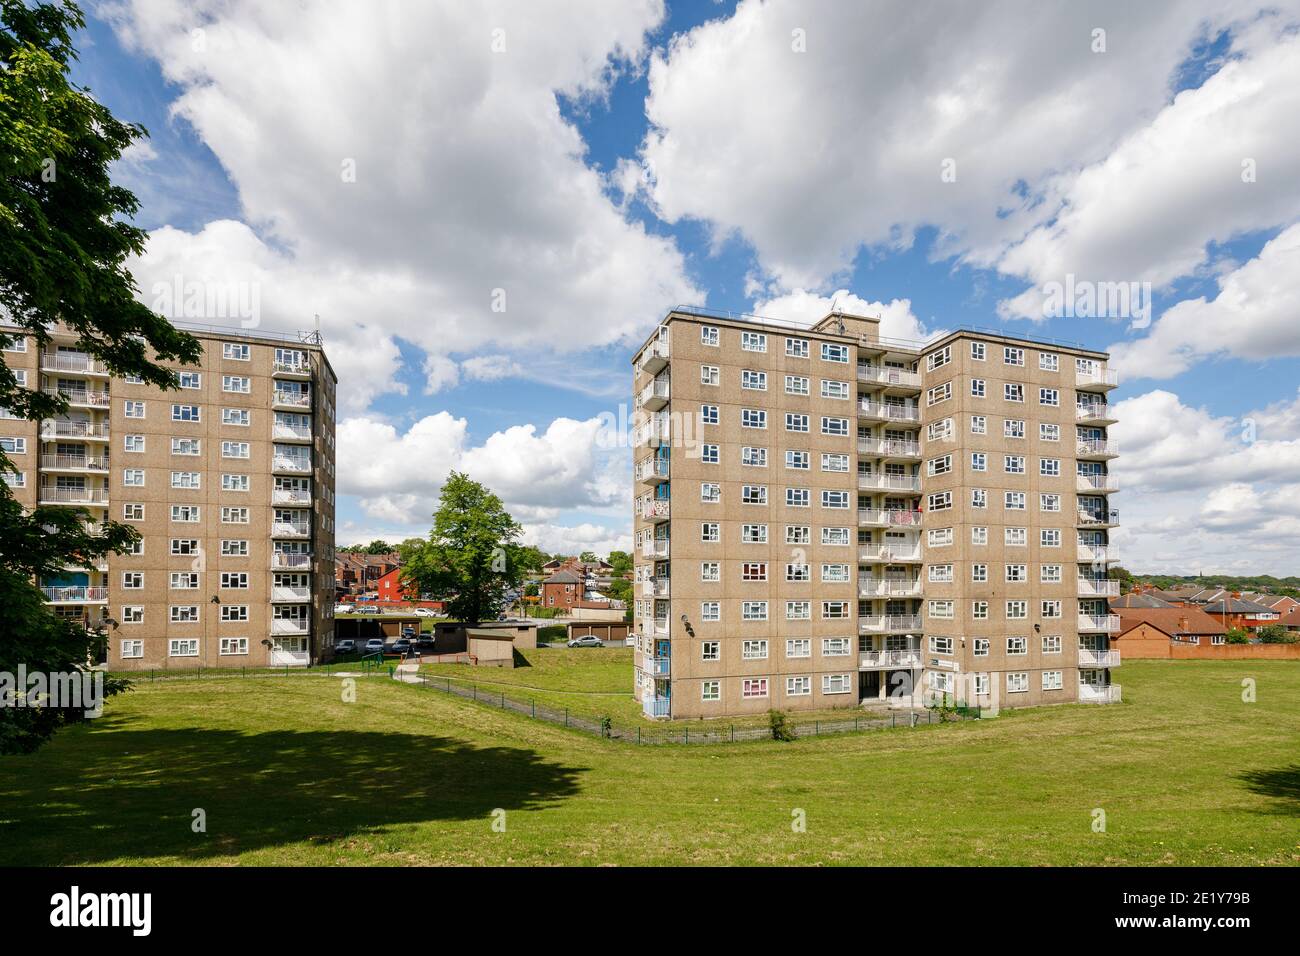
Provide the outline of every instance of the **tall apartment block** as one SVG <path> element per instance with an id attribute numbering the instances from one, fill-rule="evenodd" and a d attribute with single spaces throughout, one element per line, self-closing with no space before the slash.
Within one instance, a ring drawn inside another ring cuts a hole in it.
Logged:
<path id="1" fill-rule="evenodd" d="M 26 387 L 63 395 L 70 403 L 66 415 L 37 423 L 19 419 L 0 408 L 0 444 L 17 470 L 2 477 L 22 504 L 87 508 L 96 523 L 108 517 L 135 527 L 143 536 L 134 552 L 71 568 L 38 583 L 56 613 L 106 625 L 109 630 L 108 666 L 114 670 L 183 667 L 304 665 L 328 655 L 333 645 L 333 601 L 336 378 L 316 333 L 293 336 L 207 328 L 189 330 L 204 346 L 198 366 L 175 366 L 181 388 L 169 391 L 111 375 L 102 364 L 76 347 L 76 336 L 57 328 L 43 350 L 32 337 L 19 338 L 4 350 L 3 359 Z"/>
<path id="2" fill-rule="evenodd" d="M 940 696 L 986 707 L 1119 699 L 1110 675 L 1120 656 L 1109 644 L 1119 621 L 1109 613 L 1109 531 L 1117 522 L 1109 463 L 1116 455 L 1106 394 L 1118 384 L 1102 352 L 984 332 L 957 331 L 928 344 L 883 340 L 877 319 L 834 312 L 810 328 L 680 309 L 669 314 L 634 358 L 634 490 L 636 619 L 635 691 L 647 716 L 680 718 L 881 704 L 917 705 Z"/>

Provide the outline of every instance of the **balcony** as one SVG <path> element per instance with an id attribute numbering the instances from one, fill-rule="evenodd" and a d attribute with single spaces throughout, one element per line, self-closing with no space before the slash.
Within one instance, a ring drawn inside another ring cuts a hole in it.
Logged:
<path id="1" fill-rule="evenodd" d="M 57 504 L 106 506 L 108 502 L 108 494 L 107 489 L 97 488 L 76 488 L 58 487 L 42 485 L 39 489 L 38 500 L 40 504 Z"/>
<path id="2" fill-rule="evenodd" d="M 639 358 L 637 366 L 639 370 L 653 375 L 662 370 L 668 363 L 670 356 L 669 344 L 666 340 L 658 339 L 646 347 Z"/>
<path id="3" fill-rule="evenodd" d="M 636 463 L 634 470 L 635 481 L 653 484 L 657 484 L 668 480 L 670 471 L 669 460 L 665 458 L 658 458 L 654 456 L 650 456 Z"/>
<path id="4" fill-rule="evenodd" d="M 1077 458 L 1084 460 L 1103 460 L 1115 458 L 1119 455 L 1117 443 L 1113 441 L 1099 440 L 1079 440 L 1077 444 Z"/>
<path id="5" fill-rule="evenodd" d="M 299 425 L 292 425 L 275 422 L 272 428 L 272 438 L 277 441 L 298 442 L 312 442 L 313 436 L 310 427 Z"/>
<path id="6" fill-rule="evenodd" d="M 654 658 L 646 657 L 643 661 L 643 671 L 657 679 L 667 679 L 670 675 L 670 658 Z"/>
<path id="7" fill-rule="evenodd" d="M 651 718 L 667 718 L 670 714 L 670 699 L 658 697 L 646 697 L 643 701 L 643 711 L 646 717 Z"/>
<path id="8" fill-rule="evenodd" d="M 312 373 L 310 363 L 304 362 L 291 362 L 275 361 L 272 366 L 273 377 L 285 379 L 310 379 Z"/>
<path id="9" fill-rule="evenodd" d="M 918 649 L 904 649 L 902 650 L 876 650 L 859 652 L 859 670 L 866 670 L 901 667 L 912 668 L 918 668 L 923 666 L 922 650 Z"/>
<path id="10" fill-rule="evenodd" d="M 922 590 L 920 579 L 901 580 L 869 578 L 859 578 L 859 596 L 864 598 L 887 597 L 920 597 Z"/>
<path id="11" fill-rule="evenodd" d="M 109 407 L 111 400 L 109 392 L 105 390 L 96 390 L 81 388 L 61 388 L 53 386 L 46 386 L 41 389 L 47 395 L 62 397 L 73 407 L 100 409 L 105 409 Z"/>
<path id="12" fill-rule="evenodd" d="M 920 408 L 875 402 L 870 400 L 860 400 L 858 404 L 858 417 L 863 420 L 887 422 L 920 423 Z"/>
<path id="13" fill-rule="evenodd" d="M 649 411 L 654 411 L 662 408 L 668 403 L 670 396 L 670 384 L 668 380 L 655 380 L 643 388 L 637 395 L 637 404 Z"/>
<path id="14" fill-rule="evenodd" d="M 1110 475 L 1090 475 L 1078 474 L 1076 478 L 1076 489 L 1079 494 L 1095 494 L 1114 493 L 1120 490 L 1117 478 Z"/>
<path id="15" fill-rule="evenodd" d="M 1092 391 L 1106 391 L 1118 387 L 1118 374 L 1114 371 L 1099 368 L 1088 371 L 1076 371 L 1075 384 L 1076 389 Z"/>
<path id="16" fill-rule="evenodd" d="M 643 557 L 665 559 L 669 556 L 669 539 L 654 539 L 642 542 L 642 547 L 641 552 Z"/>
<path id="17" fill-rule="evenodd" d="M 908 544 L 859 546 L 859 561 L 866 563 L 918 563 L 922 560 L 919 545 L 914 543 Z"/>
<path id="18" fill-rule="evenodd" d="M 311 474 L 312 466 L 309 458 L 283 455 L 273 455 L 272 469 L 273 473 L 304 474 Z"/>
<path id="19" fill-rule="evenodd" d="M 859 382 L 884 386 L 888 389 L 911 390 L 919 390 L 921 386 L 921 376 L 917 373 L 901 369 L 865 364 L 859 364 L 857 368 L 857 378 Z"/>
<path id="20" fill-rule="evenodd" d="M 904 633 L 923 630 L 923 623 L 920 615 L 885 615 L 885 629 L 887 633 Z"/>
<path id="21" fill-rule="evenodd" d="M 310 537 L 311 529 L 309 524 L 290 522 L 273 522 L 271 533 L 272 538 L 303 539 Z"/>
<path id="22" fill-rule="evenodd" d="M 1079 562 L 1099 564 L 1111 563 L 1118 559 L 1110 557 L 1107 546 L 1103 545 L 1092 545 L 1079 543 L 1077 547 L 1077 558 Z"/>
<path id="23" fill-rule="evenodd" d="M 877 491 L 915 493 L 920 493 L 921 483 L 919 476 L 906 476 L 882 474 L 867 474 L 859 473 L 858 478 L 858 489 L 865 491 Z"/>
<path id="24" fill-rule="evenodd" d="M 651 633 L 656 637 L 661 637 L 665 638 L 669 636 L 669 624 L 667 618 L 652 618 Z"/>
<path id="25" fill-rule="evenodd" d="M 1103 651 L 1079 646 L 1078 651 L 1078 663 L 1079 667 L 1098 668 L 1108 668 L 1121 666 L 1121 654 L 1119 650 L 1112 649 Z"/>
<path id="26" fill-rule="evenodd" d="M 272 505 L 295 505 L 307 507 L 312 504 L 312 493 L 308 490 L 273 489 L 271 499 Z"/>
<path id="27" fill-rule="evenodd" d="M 859 438 L 857 445 L 859 455 L 863 455 L 891 459 L 920 459 L 921 451 L 919 443 L 914 441 L 876 438 Z"/>
<path id="28" fill-rule="evenodd" d="M 271 601 L 279 603 L 291 603 L 306 602 L 311 600 L 311 589 L 307 586 L 272 586 Z"/>
<path id="29" fill-rule="evenodd" d="M 1121 703 L 1121 685 L 1115 684 L 1104 685 L 1080 683 L 1078 701 L 1085 703 Z"/>
<path id="30" fill-rule="evenodd" d="M 871 634 L 881 634 L 885 633 L 886 620 L 886 615 L 859 615 L 858 620 L 860 633 Z"/>
<path id="31" fill-rule="evenodd" d="M 311 410 L 311 398 L 310 393 L 305 393 L 295 390 L 286 390 L 276 389 L 273 391 L 272 408 L 299 411 Z"/>
<path id="32" fill-rule="evenodd" d="M 46 351 L 41 354 L 40 363 L 41 369 L 47 371 L 72 373 L 82 375 L 107 377 L 110 373 L 106 365 L 102 362 L 87 355 L 73 352 L 52 352 Z"/>
<path id="33" fill-rule="evenodd" d="M 653 498 L 642 502 L 641 509 L 641 516 L 644 521 L 657 523 L 669 520 L 670 514 L 670 499 Z"/>
<path id="34" fill-rule="evenodd" d="M 1114 424 L 1117 420 L 1109 404 L 1102 402 L 1076 405 L 1076 422 L 1081 424 L 1102 425 Z"/>
<path id="35" fill-rule="evenodd" d="M 312 556 L 307 554 L 289 553 L 282 553 L 276 552 L 271 555 L 271 569 L 276 570 L 309 570 L 312 562 Z"/>
<path id="36" fill-rule="evenodd" d="M 41 421 L 40 433 L 42 438 L 46 440 L 65 438 L 96 441 L 109 441 L 110 434 L 109 425 L 89 422 L 49 420 Z"/>
<path id="37" fill-rule="evenodd" d="M 858 509 L 858 522 L 860 527 L 919 527 L 922 522 L 922 512 L 890 509 Z"/>
<path id="38" fill-rule="evenodd" d="M 666 577 L 654 577 L 645 579 L 641 582 L 643 586 L 643 595 L 646 597 L 654 597 L 665 598 L 669 597 L 670 591 L 670 579 Z"/>
<path id="39" fill-rule="evenodd" d="M 78 586 L 67 586 L 65 587 L 42 587 L 41 591 L 46 601 L 52 604 L 71 604 L 106 603 L 108 598 L 108 587 Z"/>
<path id="40" fill-rule="evenodd" d="M 306 617 L 285 617 L 283 618 L 273 618 L 271 622 L 271 634 L 276 635 L 298 635 L 309 634 L 310 624 Z"/>
<path id="41" fill-rule="evenodd" d="M 634 433 L 634 444 L 638 446 L 657 446 L 667 443 L 670 438 L 670 420 L 666 417 L 655 417 L 637 427 Z"/>
<path id="42" fill-rule="evenodd" d="M 1077 596 L 1084 598 L 1100 598 L 1115 597 L 1119 595 L 1120 581 L 1080 577 L 1077 581 Z"/>
<path id="43" fill-rule="evenodd" d="M 1108 614 L 1097 615 L 1079 614 L 1078 619 L 1078 632 L 1118 632 L 1121 626 L 1119 615 Z"/>
<path id="44" fill-rule="evenodd" d="M 40 458 L 40 466 L 43 470 L 54 471 L 106 473 L 109 467 L 109 459 L 107 455 L 95 456 L 77 456 L 42 454 Z"/>
<path id="45" fill-rule="evenodd" d="M 1077 509 L 1077 526 L 1092 528 L 1112 528 L 1119 525 L 1119 513 L 1118 509 L 1100 510 Z"/>

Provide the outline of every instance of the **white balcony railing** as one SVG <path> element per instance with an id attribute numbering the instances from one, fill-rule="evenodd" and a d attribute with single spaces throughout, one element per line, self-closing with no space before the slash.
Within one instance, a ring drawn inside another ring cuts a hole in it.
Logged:
<path id="1" fill-rule="evenodd" d="M 108 493 L 106 489 L 56 487 L 43 485 L 39 489 L 38 495 L 39 501 L 60 504 L 81 504 L 104 505 L 108 503 Z"/>
<path id="2" fill-rule="evenodd" d="M 310 568 L 312 560 L 311 555 L 294 553 L 272 553 L 270 566 L 275 569 L 303 569 Z"/>
<path id="3" fill-rule="evenodd" d="M 1076 476 L 1076 490 L 1080 493 L 1113 493 L 1119 490 L 1118 479 L 1110 475 L 1087 475 L 1081 474 Z"/>
<path id="4" fill-rule="evenodd" d="M 859 560 L 866 562 L 888 562 L 903 563 L 918 562 L 922 559 L 918 543 L 908 544 L 863 546 L 859 548 Z"/>
<path id="5" fill-rule="evenodd" d="M 306 441 L 312 440 L 312 433 L 310 427 L 299 425 L 290 425 L 276 422 L 272 426 L 272 439 L 277 440 L 284 440 L 293 441 L 297 440 Z"/>
<path id="6" fill-rule="evenodd" d="M 1118 632 L 1121 626 L 1119 615 L 1111 615 L 1107 614 L 1097 615 L 1079 614 L 1078 619 L 1078 630 L 1082 632 Z"/>
<path id="7" fill-rule="evenodd" d="M 1089 703 L 1121 703 L 1121 685 L 1115 684 L 1103 685 L 1084 683 L 1079 683 L 1079 701 Z"/>
<path id="8" fill-rule="evenodd" d="M 272 505 L 296 505 L 309 506 L 312 502 L 312 495 L 310 491 L 300 490 L 272 489 Z"/>
<path id="9" fill-rule="evenodd" d="M 670 356 L 669 344 L 666 340 L 658 339 L 647 346 L 641 355 L 639 362 L 639 369 L 652 373 L 657 372 L 667 364 Z"/>
<path id="10" fill-rule="evenodd" d="M 46 395 L 60 396 L 66 400 L 72 405 L 100 408 L 107 408 L 110 404 L 111 400 L 109 392 L 105 390 L 96 390 L 81 388 L 64 388 L 53 386 L 46 386 L 41 389 Z"/>
<path id="11" fill-rule="evenodd" d="M 1094 370 L 1084 371 L 1076 371 L 1076 388 L 1090 388 L 1094 387 L 1107 388 L 1113 388 L 1118 386 L 1118 372 L 1099 368 Z"/>
<path id="12" fill-rule="evenodd" d="M 1118 649 L 1098 650 L 1079 646 L 1078 651 L 1078 666 L 1085 667 L 1110 668 L 1120 666 L 1121 660 L 1121 653 Z"/>
<path id="13" fill-rule="evenodd" d="M 109 425 L 89 422 L 46 420 L 41 423 L 41 434 L 43 438 L 61 438 L 98 439 L 107 440 L 110 436 Z"/>
<path id="14" fill-rule="evenodd" d="M 311 368 L 309 363 L 301 362 L 293 362 L 275 361 L 272 366 L 273 374 L 306 377 L 310 377 L 311 373 Z"/>
<path id="15" fill-rule="evenodd" d="M 668 520 L 670 516 L 670 499 L 651 498 L 643 501 L 641 508 L 641 516 L 644 521 L 661 521 Z"/>
<path id="16" fill-rule="evenodd" d="M 667 598 L 670 594 L 670 579 L 666 577 L 655 577 L 642 580 L 643 592 L 646 597 L 654 597 Z"/>
<path id="17" fill-rule="evenodd" d="M 109 465 L 108 456 L 85 456 L 51 455 L 45 454 L 40 456 L 40 464 L 43 469 L 107 472 Z"/>
<path id="18" fill-rule="evenodd" d="M 880 457 L 912 458 L 921 456 L 921 450 L 918 442 L 905 440 L 873 438 L 859 438 L 857 444 L 859 454 Z"/>
<path id="19" fill-rule="evenodd" d="M 1082 404 L 1076 406 L 1076 421 L 1082 423 L 1102 421 L 1114 421 L 1109 404 L 1103 403 L 1095 403 L 1093 404 Z"/>
<path id="20" fill-rule="evenodd" d="M 642 542 L 642 556 L 649 558 L 667 558 L 669 555 L 669 539 L 654 539 Z"/>
<path id="21" fill-rule="evenodd" d="M 643 701 L 643 711 L 646 717 L 653 718 L 667 718 L 670 714 L 670 698 L 650 697 L 646 697 Z"/>
<path id="22" fill-rule="evenodd" d="M 1077 581 L 1078 586 L 1077 593 L 1078 597 L 1113 597 L 1119 595 L 1120 581 L 1086 578 L 1080 577 Z"/>
<path id="23" fill-rule="evenodd" d="M 1113 457 L 1119 455 L 1117 442 L 1101 440 L 1080 440 L 1077 444 L 1077 456 L 1082 457 Z"/>
<path id="24" fill-rule="evenodd" d="M 896 422 L 919 423 L 921 417 L 919 407 L 877 402 L 869 400 L 859 400 L 858 407 L 858 417 L 876 420 Z"/>
<path id="25" fill-rule="evenodd" d="M 873 490 L 912 493 L 919 493 L 921 486 L 920 476 L 912 476 L 881 474 L 871 474 L 859 473 L 858 478 L 858 490 Z"/>
<path id="26" fill-rule="evenodd" d="M 870 669 L 880 667 L 903 667 L 914 668 L 923 666 L 922 652 L 918 649 L 905 649 L 901 650 L 882 650 L 860 651 L 859 668 L 864 669 Z"/>
<path id="27" fill-rule="evenodd" d="M 655 481 L 669 478 L 670 468 L 668 459 L 651 456 L 643 459 L 635 465 L 635 480 L 640 481 Z"/>
<path id="28" fill-rule="evenodd" d="M 271 601 L 297 602 L 311 600 L 311 589 L 306 586 L 272 586 Z"/>
<path id="29" fill-rule="evenodd" d="M 50 370 L 95 375 L 109 375 L 109 370 L 104 363 L 87 355 L 77 353 L 57 352 L 44 352 L 41 356 L 41 368 Z"/>
<path id="30" fill-rule="evenodd" d="M 310 625 L 307 617 L 282 617 L 271 619 L 271 634 L 305 634 L 309 632 Z"/>
<path id="31" fill-rule="evenodd" d="M 295 390 L 293 391 L 276 389 L 273 394 L 273 405 L 307 409 L 311 407 L 311 398 L 309 393 L 303 393 Z"/>
<path id="32" fill-rule="evenodd" d="M 278 471 L 306 474 L 311 472 L 312 467 L 310 459 L 306 458 L 282 455 L 275 455 L 273 461 L 273 470 Z"/>
<path id="33" fill-rule="evenodd" d="M 1092 545 L 1079 543 L 1077 547 L 1077 558 L 1080 562 L 1089 563 L 1102 564 L 1106 563 L 1110 560 L 1107 546 L 1101 545 Z"/>
<path id="34" fill-rule="evenodd" d="M 859 578 L 859 596 L 864 597 L 898 597 L 917 596 L 921 594 L 922 587 L 919 579 L 903 580 L 898 580 L 867 578 Z"/>
<path id="35" fill-rule="evenodd" d="M 105 587 L 83 586 L 66 586 L 50 587 L 41 587 L 42 593 L 46 601 L 53 603 L 95 603 L 107 601 L 109 590 Z"/>
<path id="36" fill-rule="evenodd" d="M 1080 509 L 1077 513 L 1077 525 L 1082 526 L 1111 527 L 1119 524 L 1119 509 L 1096 510 Z"/>
<path id="37" fill-rule="evenodd" d="M 921 385 L 921 376 L 917 373 L 905 370 L 867 364 L 859 364 L 857 368 L 857 379 L 861 382 L 891 386 L 899 386 L 919 389 Z"/>
<path id="38" fill-rule="evenodd" d="M 654 409 L 662 407 L 670 398 L 670 383 L 666 380 L 656 380 L 646 385 L 637 395 L 637 405 Z"/>
<path id="39" fill-rule="evenodd" d="M 309 525 L 296 523 L 284 522 L 274 522 L 272 528 L 272 536 L 282 538 L 305 538 L 310 536 L 311 531 Z"/>

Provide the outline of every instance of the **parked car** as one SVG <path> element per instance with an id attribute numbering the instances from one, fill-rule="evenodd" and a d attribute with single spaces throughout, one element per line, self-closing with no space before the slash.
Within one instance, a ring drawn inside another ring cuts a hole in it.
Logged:
<path id="1" fill-rule="evenodd" d="M 380 610 L 378 607 L 366 605 L 359 605 L 354 607 L 354 612 L 360 614 L 379 614 Z"/>
<path id="2" fill-rule="evenodd" d="M 416 639 L 413 645 L 416 650 L 422 652 L 433 652 L 436 648 L 436 642 L 434 638 L 430 636 L 426 636 Z"/>
<path id="3" fill-rule="evenodd" d="M 410 625 L 404 625 L 402 628 L 402 638 L 410 640 L 416 639 L 418 635 L 414 626 Z"/>
<path id="4" fill-rule="evenodd" d="M 571 648 L 590 647 L 600 647 L 604 645 L 601 639 L 593 635 L 585 635 L 569 641 L 567 646 Z"/>
<path id="5" fill-rule="evenodd" d="M 351 613 L 355 610 L 352 605 L 344 604 L 336 604 L 334 608 L 335 615 Z"/>
<path id="6" fill-rule="evenodd" d="M 391 653 L 402 655 L 409 653 L 412 648 L 412 642 L 404 637 L 395 641 L 388 650 Z"/>
<path id="7" fill-rule="evenodd" d="M 335 643 L 334 651 L 336 655 L 341 655 L 352 654 L 356 652 L 356 641 L 352 639 L 342 639 Z"/>
<path id="8" fill-rule="evenodd" d="M 434 617 L 435 613 L 432 609 L 421 607 L 415 607 L 412 612 L 416 615 L 422 617 Z"/>
<path id="9" fill-rule="evenodd" d="M 382 638 L 373 638 L 366 641 L 364 648 L 366 654 L 371 654 L 384 651 L 385 643 Z"/>

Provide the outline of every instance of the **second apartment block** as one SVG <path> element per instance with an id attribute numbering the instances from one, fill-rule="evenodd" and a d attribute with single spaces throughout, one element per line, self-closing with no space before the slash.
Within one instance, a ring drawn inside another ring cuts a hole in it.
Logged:
<path id="1" fill-rule="evenodd" d="M 834 313 L 810 328 L 678 310 L 670 314 L 634 359 L 637 693 L 648 716 L 692 717 L 920 701 L 927 693 L 1007 706 L 1117 698 L 1109 673 L 1119 660 L 1109 641 L 1118 623 L 1107 613 L 1109 529 L 1115 525 L 1107 392 L 1116 385 L 1105 355 L 1072 346 L 962 331 L 925 345 L 881 339 L 876 319 Z"/>

